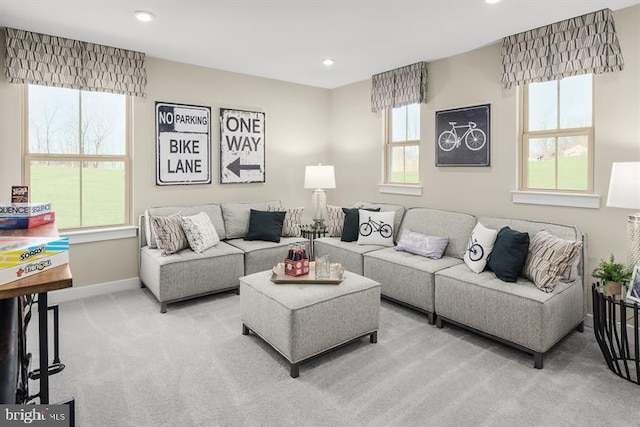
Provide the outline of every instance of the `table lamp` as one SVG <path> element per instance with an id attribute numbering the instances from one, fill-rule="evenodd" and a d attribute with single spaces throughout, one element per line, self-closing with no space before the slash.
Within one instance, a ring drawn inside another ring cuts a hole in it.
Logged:
<path id="1" fill-rule="evenodd" d="M 614 207 L 632 209 L 640 209 L 640 162 L 613 162 L 607 201 L 607 206 Z M 627 229 L 628 265 L 631 269 L 640 262 L 640 211 L 628 216 Z"/>
<path id="2" fill-rule="evenodd" d="M 322 226 L 325 218 L 326 206 L 326 194 L 324 189 L 331 189 L 335 188 L 335 181 L 334 166 L 328 166 L 319 164 L 316 166 L 306 166 L 305 171 L 304 189 L 313 189 L 312 196 L 313 215 L 314 225 L 316 228 Z"/>

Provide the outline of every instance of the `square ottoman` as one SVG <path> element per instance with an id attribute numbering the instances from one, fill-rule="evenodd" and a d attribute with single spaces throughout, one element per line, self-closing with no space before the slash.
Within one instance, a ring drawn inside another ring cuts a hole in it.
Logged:
<path id="1" fill-rule="evenodd" d="M 290 376 L 296 378 L 299 374 L 299 364 L 323 353 L 350 342 L 369 335 L 372 343 L 377 342 L 381 288 L 379 283 L 348 271 L 344 273 L 344 279 L 339 285 L 321 284 L 276 284 L 270 281 L 272 271 L 265 271 L 245 276 L 240 278 L 240 303 L 242 326 L 242 334 L 247 335 L 252 331 L 279 352 L 290 363 Z"/>

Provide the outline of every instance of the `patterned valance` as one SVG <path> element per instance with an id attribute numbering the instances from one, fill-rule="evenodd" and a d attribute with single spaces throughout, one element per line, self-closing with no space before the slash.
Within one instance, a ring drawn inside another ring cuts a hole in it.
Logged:
<path id="1" fill-rule="evenodd" d="M 547 81 L 575 75 L 592 73 L 597 74 L 623 70 L 624 62 L 616 33 L 613 13 L 609 8 L 503 38 L 502 49 L 502 63 L 503 71 L 501 81 L 505 88 L 526 83 Z"/>
<path id="2" fill-rule="evenodd" d="M 426 102 L 427 90 L 427 62 L 419 62 L 414 64 L 377 74 L 372 76 L 372 90 L 371 99 L 372 111 L 375 112 L 388 108 L 393 108 L 416 103 Z"/>
<path id="3" fill-rule="evenodd" d="M 144 97 L 146 93 L 146 82 L 145 53 L 138 52 L 21 30 L 5 28 L 5 77 L 9 83 L 22 83 L 62 87 L 83 90 L 116 93 Z"/>

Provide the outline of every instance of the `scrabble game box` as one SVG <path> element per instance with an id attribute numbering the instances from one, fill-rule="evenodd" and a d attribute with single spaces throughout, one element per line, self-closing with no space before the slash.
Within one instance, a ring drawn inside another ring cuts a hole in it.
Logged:
<path id="1" fill-rule="evenodd" d="M 68 263 L 69 259 L 69 242 L 67 237 L 26 237 L 0 236 L 0 286 L 7 283 L 42 272 L 49 269 Z"/>

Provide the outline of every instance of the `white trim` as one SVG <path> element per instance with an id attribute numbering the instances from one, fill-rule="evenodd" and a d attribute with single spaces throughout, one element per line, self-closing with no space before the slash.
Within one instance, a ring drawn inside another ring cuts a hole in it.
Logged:
<path id="1" fill-rule="evenodd" d="M 98 229 L 84 230 L 64 232 L 64 231 L 59 234 L 63 237 L 69 237 L 70 244 L 76 244 L 119 239 L 136 237 L 138 226 L 122 226 L 124 227 L 119 227 Z"/>
<path id="2" fill-rule="evenodd" d="M 95 296 L 109 294 L 126 290 L 140 289 L 140 279 L 137 277 L 87 286 L 73 287 L 49 292 L 49 304 L 55 304 Z"/>
<path id="3" fill-rule="evenodd" d="M 531 191 L 523 191 L 515 190 L 511 192 L 513 203 L 532 204 L 540 205 L 559 206 L 598 209 L 600 208 L 601 196 L 594 194 L 568 193 L 539 192 Z"/>
<path id="4" fill-rule="evenodd" d="M 422 196 L 422 186 L 416 185 L 389 184 L 379 184 L 378 186 L 380 194 L 381 193 L 396 194 L 403 195 Z"/>

